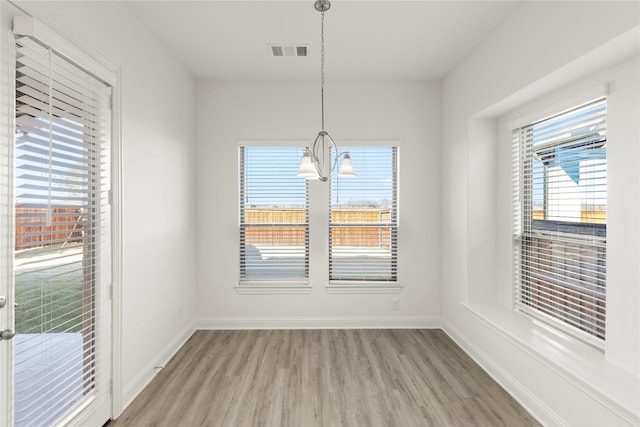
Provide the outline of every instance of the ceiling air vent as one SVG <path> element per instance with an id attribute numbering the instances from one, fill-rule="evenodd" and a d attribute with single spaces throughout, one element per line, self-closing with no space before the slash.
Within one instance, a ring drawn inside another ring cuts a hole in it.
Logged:
<path id="1" fill-rule="evenodd" d="M 270 45 L 270 49 L 272 57 L 307 57 L 308 45 L 300 45 L 288 44 L 286 45 Z"/>

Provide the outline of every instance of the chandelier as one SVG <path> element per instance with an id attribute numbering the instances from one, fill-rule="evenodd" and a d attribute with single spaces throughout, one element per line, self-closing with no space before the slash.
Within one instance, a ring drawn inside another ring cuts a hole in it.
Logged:
<path id="1" fill-rule="evenodd" d="M 315 140 L 311 148 L 306 147 L 303 154 L 297 174 L 308 179 L 317 179 L 323 182 L 327 181 L 329 176 L 342 158 L 342 163 L 338 172 L 338 176 L 355 176 L 350 156 L 348 152 L 340 153 L 335 142 L 325 129 L 324 106 L 324 55 L 325 51 L 324 36 L 324 16 L 326 11 L 330 8 L 331 4 L 329 0 L 317 0 L 314 5 L 315 9 L 321 13 L 321 121 L 322 127 Z M 335 155 L 329 155 L 330 150 L 334 151 Z"/>

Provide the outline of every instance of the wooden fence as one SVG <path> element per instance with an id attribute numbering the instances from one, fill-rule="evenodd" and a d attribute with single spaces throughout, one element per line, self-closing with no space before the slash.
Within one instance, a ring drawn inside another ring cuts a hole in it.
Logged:
<path id="1" fill-rule="evenodd" d="M 15 250 L 38 247 L 64 243 L 78 242 L 82 241 L 83 233 L 83 225 L 81 208 L 56 208 L 52 209 L 52 226 L 46 226 L 46 208 L 26 208 L 17 206 L 15 210 L 15 225 L 16 229 L 15 238 Z"/>
<path id="2" fill-rule="evenodd" d="M 389 248 L 393 245 L 392 233 L 392 229 L 386 225 L 379 227 L 333 227 L 331 230 L 331 242 L 332 246 L 348 246 Z M 371 223 L 375 223 L 388 224 L 391 220 L 391 210 L 387 208 L 382 209 L 348 209 L 332 210 L 332 224 Z"/>
<path id="3" fill-rule="evenodd" d="M 581 222 L 583 223 L 602 224 L 606 224 L 607 220 L 607 214 L 606 210 L 581 210 Z M 537 220 L 544 220 L 544 210 L 534 210 L 532 214 L 532 219 Z"/>
<path id="4" fill-rule="evenodd" d="M 244 211 L 245 217 L 244 240 L 245 244 L 258 245 L 281 246 L 304 246 L 307 232 L 305 225 L 298 225 L 306 222 L 304 209 L 282 208 L 251 208 Z M 283 224 L 283 226 L 272 227 L 268 224 Z"/>
<path id="5" fill-rule="evenodd" d="M 305 223 L 305 213 L 303 209 L 281 208 L 251 208 L 245 210 L 245 223 L 244 238 L 246 244 L 282 246 L 300 246 L 304 245 L 307 230 L 304 225 L 293 225 Z M 335 227 L 332 231 L 332 244 L 338 246 L 390 247 L 392 243 L 392 233 L 390 227 Z M 332 224 L 381 223 L 388 223 L 391 219 L 391 209 L 351 208 L 353 209 L 332 210 Z M 283 224 L 279 226 L 267 226 L 273 224 Z"/>

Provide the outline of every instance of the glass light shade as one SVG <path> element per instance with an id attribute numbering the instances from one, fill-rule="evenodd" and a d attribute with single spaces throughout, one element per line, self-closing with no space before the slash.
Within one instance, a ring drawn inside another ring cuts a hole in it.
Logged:
<path id="1" fill-rule="evenodd" d="M 338 172 L 339 177 L 340 176 L 352 176 L 350 177 L 356 176 L 355 172 L 354 172 L 351 159 L 349 153 L 345 153 L 342 161 L 341 166 Z"/>
<path id="2" fill-rule="evenodd" d="M 318 175 L 314 165 L 311 159 L 310 154 L 308 149 L 305 149 L 300 164 L 299 168 L 297 172 L 297 176 L 304 177 L 308 179 L 318 178 Z"/>

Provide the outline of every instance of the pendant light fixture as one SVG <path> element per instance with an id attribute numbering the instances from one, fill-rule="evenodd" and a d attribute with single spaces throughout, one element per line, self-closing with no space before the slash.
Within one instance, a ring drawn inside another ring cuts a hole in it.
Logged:
<path id="1" fill-rule="evenodd" d="M 355 176 L 349 152 L 339 153 L 336 143 L 325 129 L 324 108 L 324 54 L 325 50 L 324 39 L 324 16 L 326 11 L 330 8 L 331 4 L 329 0 L 317 0 L 314 5 L 315 9 L 321 13 L 321 121 L 322 127 L 315 140 L 311 149 L 305 148 L 297 175 L 302 176 L 308 179 L 317 179 L 323 182 L 327 181 L 331 173 L 342 158 L 342 163 L 338 172 L 338 176 Z M 329 155 L 330 149 L 336 153 L 333 157 Z"/>

